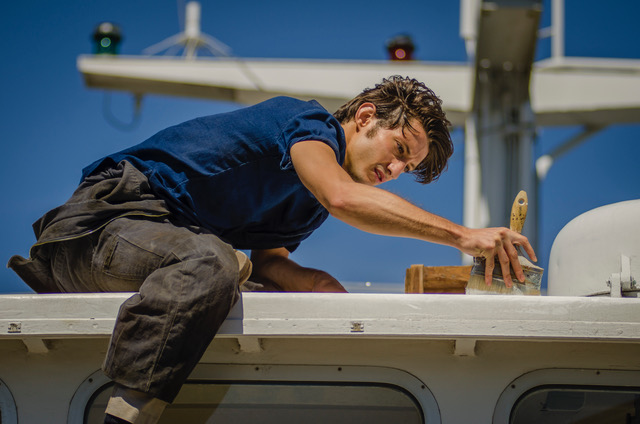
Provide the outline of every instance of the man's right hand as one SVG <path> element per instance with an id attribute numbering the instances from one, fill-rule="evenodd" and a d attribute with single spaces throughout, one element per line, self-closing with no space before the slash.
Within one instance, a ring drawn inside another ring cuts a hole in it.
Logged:
<path id="1" fill-rule="evenodd" d="M 486 259 L 485 274 L 485 283 L 490 286 L 492 279 L 492 275 L 494 267 L 494 257 L 497 256 L 501 266 L 505 283 L 508 287 L 512 285 L 512 280 L 509 268 L 513 268 L 515 275 L 522 283 L 525 278 L 523 270 L 518 258 L 518 253 L 516 249 L 516 245 L 522 246 L 531 259 L 535 262 L 537 258 L 534 251 L 527 238 L 519 233 L 503 227 L 496 228 L 474 229 L 465 229 L 462 239 L 458 248 L 463 252 L 475 257 L 483 257 Z"/>
<path id="2" fill-rule="evenodd" d="M 251 260 L 253 264 L 253 272 L 250 278 L 257 282 L 264 281 L 268 281 L 276 284 L 286 292 L 330 292 L 347 293 L 346 289 L 334 278 L 329 274 L 323 271 L 310 268 L 303 267 L 288 258 L 289 253 L 284 247 L 275 249 L 253 250 L 251 254 Z"/>
<path id="3" fill-rule="evenodd" d="M 346 293 L 347 291 L 336 279 L 329 274 L 323 271 L 312 269 L 307 268 L 308 270 L 315 271 L 313 278 L 314 283 L 311 292 L 332 292 L 337 293 L 341 292 Z"/>

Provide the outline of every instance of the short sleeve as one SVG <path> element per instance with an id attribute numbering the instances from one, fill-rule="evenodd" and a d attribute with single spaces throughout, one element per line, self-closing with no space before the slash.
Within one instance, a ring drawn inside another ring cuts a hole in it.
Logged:
<path id="1" fill-rule="evenodd" d="M 306 110 L 299 114 L 289 121 L 283 129 L 282 136 L 282 140 L 283 154 L 280 166 L 282 170 L 292 169 L 293 166 L 291 161 L 290 150 L 294 144 L 301 141 L 314 140 L 323 142 L 330 146 L 335 152 L 337 162 L 342 165 L 344 161 L 345 151 L 345 140 L 344 133 L 340 124 L 333 116 L 319 105 L 317 108 Z"/>
<path id="2" fill-rule="evenodd" d="M 285 247 L 289 253 L 291 253 L 295 252 L 300 245 L 300 243 L 294 243 L 296 244 L 285 246 Z"/>

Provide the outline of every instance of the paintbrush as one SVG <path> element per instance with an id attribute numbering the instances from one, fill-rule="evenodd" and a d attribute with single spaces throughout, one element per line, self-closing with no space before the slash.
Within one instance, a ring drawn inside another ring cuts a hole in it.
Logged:
<path id="1" fill-rule="evenodd" d="M 504 281 L 501 265 L 497 257 L 493 258 L 495 266 L 492 275 L 491 285 L 488 286 L 485 282 L 485 272 L 486 258 L 474 258 L 474 265 L 471 271 L 471 275 L 466 287 L 466 294 L 496 294 L 519 295 L 540 295 L 540 286 L 542 275 L 544 270 L 530 262 L 525 256 L 520 246 L 516 245 L 519 263 L 522 267 L 525 278 L 525 282 L 519 282 L 512 269 L 510 271 L 513 283 L 511 287 L 507 287 Z M 510 221 L 510 230 L 521 233 L 525 222 L 528 209 L 528 196 L 524 190 L 518 193 L 512 206 Z"/>

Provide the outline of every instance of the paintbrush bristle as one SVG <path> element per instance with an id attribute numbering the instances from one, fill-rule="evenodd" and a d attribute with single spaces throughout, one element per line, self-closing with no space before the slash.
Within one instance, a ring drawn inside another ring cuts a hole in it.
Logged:
<path id="1" fill-rule="evenodd" d="M 507 287 L 503 280 L 502 271 L 499 263 L 496 259 L 490 287 L 485 282 L 485 258 L 474 258 L 474 265 L 471 271 L 471 275 L 469 279 L 465 290 L 466 294 L 497 295 L 540 295 L 540 286 L 543 269 L 534 265 L 521 255 L 518 259 L 522 266 L 525 276 L 525 283 L 520 283 L 511 269 L 512 287 Z"/>
<path id="2" fill-rule="evenodd" d="M 475 275 L 472 273 L 466 287 L 466 294 L 478 294 L 489 295 L 493 294 L 497 295 L 522 294 L 515 284 L 510 288 L 505 285 L 504 281 L 493 278 L 490 287 L 486 284 L 484 275 Z"/>

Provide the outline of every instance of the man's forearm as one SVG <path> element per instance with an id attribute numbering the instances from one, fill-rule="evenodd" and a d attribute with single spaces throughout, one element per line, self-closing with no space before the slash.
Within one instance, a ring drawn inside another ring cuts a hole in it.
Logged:
<path id="1" fill-rule="evenodd" d="M 518 260 L 518 255 L 514 245 L 522 245 L 529 256 L 535 261 L 537 260 L 533 249 L 525 236 L 503 227 L 497 228 L 470 229 L 423 210 L 395 195 L 386 191 L 354 182 L 350 189 L 353 194 L 345 201 L 336 202 L 338 206 L 331 211 L 333 215 L 349 224 L 366 231 L 383 235 L 414 238 L 455 247 L 464 253 L 488 259 L 484 278 L 489 284 L 493 268 L 493 258 L 497 256 L 503 270 L 503 276 L 508 284 L 512 284 L 509 269 L 511 264 L 518 279 L 524 282 L 524 274 Z"/>
<path id="2" fill-rule="evenodd" d="M 416 206 L 396 195 L 384 190 L 353 182 L 348 187 L 348 193 L 344 193 L 344 197 L 329 205 L 329 210 L 332 215 L 350 225 L 371 233 L 389 236 L 413 238 L 435 243 L 448 245 L 460 249 L 463 245 L 463 240 L 467 229 L 446 219 L 426 211 Z"/>

